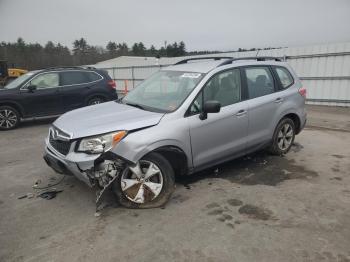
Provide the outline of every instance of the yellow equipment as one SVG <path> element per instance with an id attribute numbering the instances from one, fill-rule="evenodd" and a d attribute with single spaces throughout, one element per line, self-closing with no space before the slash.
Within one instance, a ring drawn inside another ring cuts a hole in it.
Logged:
<path id="1" fill-rule="evenodd" d="M 8 68 L 8 78 L 16 78 L 22 75 L 27 73 L 29 71 L 27 70 L 15 68 Z"/>
<path id="2" fill-rule="evenodd" d="M 2 85 L 4 86 L 16 78 L 28 72 L 28 70 L 21 69 L 15 68 L 8 68 L 7 63 L 6 61 L 0 61 L 0 86 Z"/>

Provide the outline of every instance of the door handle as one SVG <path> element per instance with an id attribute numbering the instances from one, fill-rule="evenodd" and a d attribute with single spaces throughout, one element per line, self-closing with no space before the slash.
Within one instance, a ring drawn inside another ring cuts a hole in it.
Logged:
<path id="1" fill-rule="evenodd" d="M 241 116 L 246 114 L 248 112 L 246 110 L 242 109 L 243 110 L 239 110 L 236 114 L 236 116 Z"/>
<path id="2" fill-rule="evenodd" d="M 273 102 L 278 103 L 282 103 L 284 99 L 279 97 L 280 98 L 278 98 Z"/>

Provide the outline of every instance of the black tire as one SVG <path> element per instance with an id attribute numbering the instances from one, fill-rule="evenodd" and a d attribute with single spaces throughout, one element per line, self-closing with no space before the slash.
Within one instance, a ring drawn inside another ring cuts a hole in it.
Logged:
<path id="1" fill-rule="evenodd" d="M 101 97 L 93 97 L 89 99 L 87 103 L 88 106 L 93 105 L 99 104 L 105 102 L 105 99 Z"/>
<path id="2" fill-rule="evenodd" d="M 154 164 L 159 168 L 162 179 L 163 184 L 160 193 L 155 198 L 150 200 L 143 203 L 136 203 L 132 201 L 128 198 L 127 193 L 124 193 L 122 189 L 122 177 L 126 177 L 127 172 L 130 172 L 129 167 L 126 168 L 113 183 L 112 188 L 113 191 L 116 196 L 118 202 L 125 207 L 130 208 L 138 208 L 142 209 L 151 208 L 163 207 L 167 203 L 175 188 L 175 178 L 174 171 L 172 167 L 168 161 L 162 155 L 158 153 L 152 152 L 147 155 L 140 160 L 140 162 L 144 161 L 148 161 Z M 147 194 L 143 193 L 143 197 L 146 198 Z"/>
<path id="3" fill-rule="evenodd" d="M 278 124 L 274 132 L 272 143 L 268 149 L 271 154 L 278 155 L 282 155 L 288 153 L 294 141 L 295 137 L 295 125 L 292 119 L 288 118 L 283 118 Z M 287 139 L 286 133 L 290 133 L 288 132 L 292 132 L 291 135 L 289 134 Z M 286 126 L 291 128 L 287 130 L 286 132 L 285 130 Z M 281 132 L 282 134 L 282 139 L 281 136 Z"/>
<path id="4" fill-rule="evenodd" d="M 17 128 L 20 123 L 20 115 L 18 111 L 14 108 L 10 106 L 0 106 L 0 131 L 10 130 L 13 129 Z"/>

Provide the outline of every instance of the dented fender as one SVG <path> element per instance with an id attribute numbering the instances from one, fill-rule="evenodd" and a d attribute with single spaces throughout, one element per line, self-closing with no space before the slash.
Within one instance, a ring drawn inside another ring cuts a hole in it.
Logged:
<path id="1" fill-rule="evenodd" d="M 193 165 L 192 160 L 190 136 L 189 129 L 187 121 L 178 121 L 178 125 L 170 127 L 166 125 L 166 120 L 164 122 L 152 127 L 134 132 L 131 132 L 111 150 L 111 152 L 132 163 L 135 164 L 146 154 L 153 151 L 158 148 L 166 146 L 172 146 L 180 148 L 187 156 L 188 166 L 190 169 Z"/>

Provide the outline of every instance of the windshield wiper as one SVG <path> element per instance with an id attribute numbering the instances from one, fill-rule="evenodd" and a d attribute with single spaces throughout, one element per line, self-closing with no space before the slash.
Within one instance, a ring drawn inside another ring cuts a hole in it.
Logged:
<path id="1" fill-rule="evenodd" d="M 146 109 L 142 106 L 138 104 L 134 103 L 130 103 L 126 102 L 125 104 L 131 106 L 144 110 Z"/>

